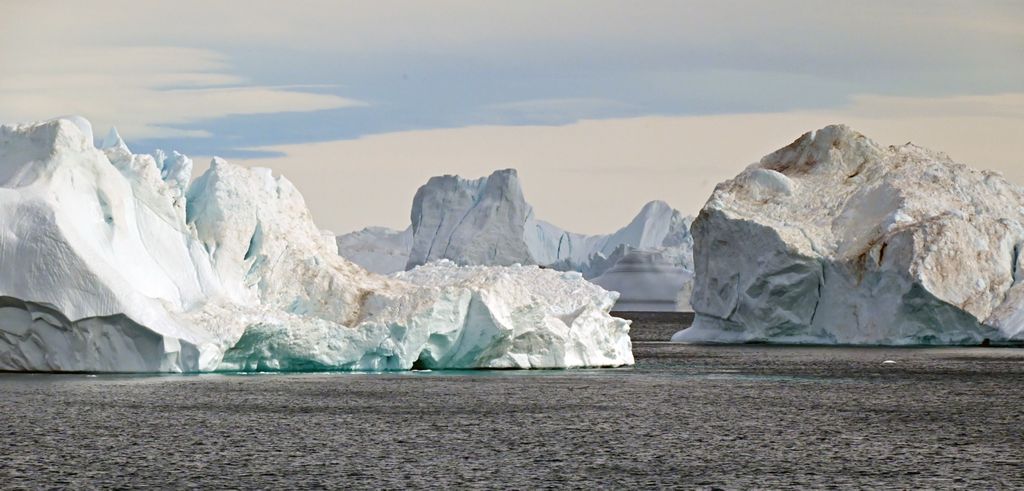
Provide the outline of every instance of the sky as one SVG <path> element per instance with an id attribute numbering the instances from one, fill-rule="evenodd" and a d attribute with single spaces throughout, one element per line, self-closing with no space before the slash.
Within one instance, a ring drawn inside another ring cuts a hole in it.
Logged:
<path id="1" fill-rule="evenodd" d="M 842 122 L 883 144 L 915 143 L 942 151 L 973 167 L 1002 171 L 1011 180 L 1024 185 L 1024 2 L 1014 1 L 602 1 L 311 1 L 277 2 L 218 0 L 60 2 L 0 0 L 0 123 L 24 122 L 77 113 L 91 120 L 99 137 L 114 124 L 136 153 L 172 148 L 195 157 L 199 172 L 214 154 L 236 163 L 268 167 L 292 180 L 304 195 L 319 226 L 341 233 L 372 225 L 406 228 L 413 194 L 431 175 L 454 174 L 475 178 L 502 168 L 518 168 L 526 196 L 538 217 L 579 233 L 607 233 L 627 223 L 645 202 L 660 198 L 688 214 L 696 214 L 716 185 L 807 131 Z"/>

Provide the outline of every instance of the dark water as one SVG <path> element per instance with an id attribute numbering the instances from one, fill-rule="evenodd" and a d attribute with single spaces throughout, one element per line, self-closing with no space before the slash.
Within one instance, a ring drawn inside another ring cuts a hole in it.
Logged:
<path id="1" fill-rule="evenodd" d="M 0 487 L 176 487 L 231 488 L 329 487 L 358 488 L 454 487 L 517 488 L 559 487 L 816 488 L 1019 488 L 1024 485 L 1024 349 L 874 349 L 767 347 L 697 347 L 637 342 L 635 369 L 574 371 L 144 377 L 64 375 L 1 375 L 0 385 Z"/>
<path id="2" fill-rule="evenodd" d="M 692 325 L 695 314 L 691 312 L 648 312 L 621 311 L 612 313 L 616 316 L 633 321 L 630 336 L 633 342 L 644 342 L 667 341 L 677 332 Z"/>

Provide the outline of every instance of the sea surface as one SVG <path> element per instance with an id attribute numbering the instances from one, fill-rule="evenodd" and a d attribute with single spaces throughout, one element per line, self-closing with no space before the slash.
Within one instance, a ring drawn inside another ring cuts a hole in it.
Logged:
<path id="1" fill-rule="evenodd" d="M 607 370 L 493 371 L 162 376 L 0 374 L 0 488 L 188 487 L 209 488 L 591 488 L 595 487 L 774 488 L 1023 488 L 1024 480 L 1024 349 L 966 348 L 928 349 L 838 348 L 770 346 L 690 346 L 653 342 L 635 343 L 636 368 Z"/>

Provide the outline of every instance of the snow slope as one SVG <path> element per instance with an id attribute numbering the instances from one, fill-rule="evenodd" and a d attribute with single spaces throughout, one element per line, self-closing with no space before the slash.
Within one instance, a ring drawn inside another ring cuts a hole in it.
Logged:
<path id="1" fill-rule="evenodd" d="M 696 278 L 692 300 L 697 316 L 694 325 L 673 337 L 679 341 L 745 342 L 752 341 L 858 344 L 976 344 L 987 338 L 994 342 L 1024 339 L 1024 289 L 1019 265 L 1024 235 L 1024 191 L 993 172 L 974 170 L 950 160 L 946 155 L 911 145 L 883 147 L 845 126 L 831 126 L 804 135 L 792 144 L 762 159 L 732 180 L 719 185 L 694 223 Z"/>
<path id="2" fill-rule="evenodd" d="M 586 235 L 573 233 L 535 218 L 531 206 L 526 202 L 515 169 L 494 171 L 489 177 L 472 180 L 450 175 L 432 178 L 416 192 L 411 213 L 412 226 L 403 232 L 374 227 L 338 237 L 339 254 L 375 272 L 391 273 L 443 258 L 464 265 L 537 264 L 565 271 L 581 271 L 586 278 L 598 277 L 634 250 L 659 252 L 660 270 L 624 267 L 615 275 L 643 275 L 620 284 L 647 284 L 646 289 L 632 290 L 636 294 L 650 292 L 659 298 L 653 302 L 660 304 L 664 298 L 677 298 L 679 291 L 656 291 L 658 285 L 667 288 L 690 282 L 692 267 L 692 238 L 688 229 L 691 220 L 661 201 L 649 202 L 626 227 L 607 235 Z M 403 256 L 409 257 L 404 267 L 399 265 Z M 663 281 L 666 274 L 676 276 L 670 281 Z"/>
<path id="3" fill-rule="evenodd" d="M 617 297 L 575 276 L 531 267 L 461 269 L 441 262 L 410 272 L 408 279 L 380 277 L 338 256 L 335 240 L 316 228 L 300 194 L 290 182 L 266 169 L 241 168 L 216 158 L 208 171 L 188 186 L 192 162 L 180 154 L 134 155 L 113 131 L 100 151 L 93 146 L 91 126 L 79 117 L 33 124 L 0 126 L 0 369 L 26 371 L 177 371 L 351 369 L 409 369 L 415 365 L 432 368 L 617 366 L 632 363 L 627 323 L 607 314 Z"/>

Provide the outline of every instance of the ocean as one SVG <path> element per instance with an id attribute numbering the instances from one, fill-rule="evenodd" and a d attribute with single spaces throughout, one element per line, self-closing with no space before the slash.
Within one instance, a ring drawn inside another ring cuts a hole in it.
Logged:
<path id="1" fill-rule="evenodd" d="M 773 346 L 690 346 L 657 342 L 635 342 L 635 368 L 595 370 L 406 372 L 402 373 L 227 374 L 145 376 L 0 374 L 0 487 L 304 488 L 507 488 L 680 487 L 702 489 L 867 487 L 874 488 L 1022 488 L 1024 479 L 1024 349 L 968 348 L 865 348 Z"/>

